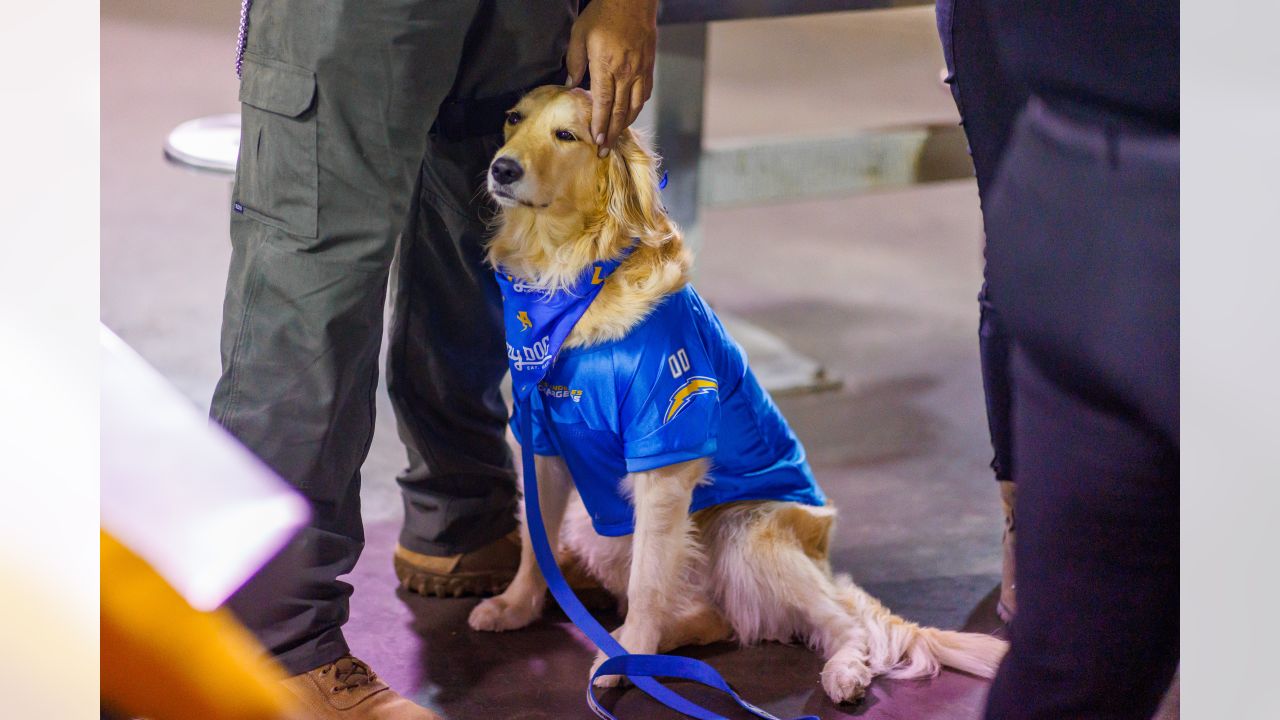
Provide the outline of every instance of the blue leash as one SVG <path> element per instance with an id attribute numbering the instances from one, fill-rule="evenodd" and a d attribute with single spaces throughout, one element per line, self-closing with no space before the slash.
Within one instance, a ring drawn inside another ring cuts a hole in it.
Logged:
<path id="1" fill-rule="evenodd" d="M 640 689 L 662 704 L 689 717 L 705 720 L 730 720 L 723 716 L 707 710 L 662 685 L 654 677 L 675 678 L 696 682 L 728 694 L 739 706 L 762 720 L 781 720 L 766 711 L 742 699 L 709 664 L 692 658 L 657 654 L 651 655 L 629 654 L 590 613 L 570 588 L 554 557 L 541 514 L 532 444 L 532 403 L 525 397 L 521 419 L 522 455 L 527 524 L 533 550 L 539 566 L 553 596 L 570 619 L 595 645 L 609 656 L 593 675 L 586 689 L 587 703 L 594 713 L 605 720 L 618 720 L 615 716 L 601 706 L 594 694 L 594 681 L 598 676 L 625 675 Z M 820 720 L 815 716 L 802 716 L 794 720 Z"/>

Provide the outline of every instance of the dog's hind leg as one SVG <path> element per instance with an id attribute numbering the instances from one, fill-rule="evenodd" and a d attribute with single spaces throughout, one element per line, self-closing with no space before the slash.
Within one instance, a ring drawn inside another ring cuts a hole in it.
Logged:
<path id="1" fill-rule="evenodd" d="M 835 579 L 841 601 L 854 615 L 863 618 L 870 635 L 870 663 L 873 674 L 902 679 L 919 679 L 933 677 L 945 666 L 988 679 L 993 677 L 1007 648 L 1006 641 L 981 633 L 959 632 L 921 626 L 893 614 L 876 599 L 854 584 L 848 576 L 842 575 Z"/>
<path id="2" fill-rule="evenodd" d="M 830 575 L 825 551 L 835 515 L 834 510 L 779 503 L 737 506 L 707 518 L 704 531 L 708 539 L 708 553 L 713 561 L 713 584 L 716 600 L 740 639 L 747 644 L 763 640 L 789 641 L 799 636 L 828 659 L 821 676 L 824 690 L 835 703 L 860 700 L 873 676 L 868 664 L 868 630 L 861 618 L 849 611 Z"/>
<path id="3" fill-rule="evenodd" d="M 786 583 L 791 592 L 794 611 L 798 617 L 797 633 L 826 659 L 821 675 L 822 686 L 831 700 L 836 703 L 855 702 L 861 699 L 875 674 L 870 665 L 870 632 L 862 619 L 852 613 L 840 602 L 837 589 L 826 570 L 797 550 L 788 557 L 780 557 L 778 582 Z"/>
<path id="4" fill-rule="evenodd" d="M 825 568 L 797 551 L 789 558 L 778 558 L 786 563 L 780 570 L 779 582 L 789 583 L 794 599 L 794 607 L 799 620 L 797 633 L 805 638 L 807 644 L 817 650 L 827 660 L 821 672 L 821 682 L 829 698 L 836 703 L 855 702 L 861 699 L 875 674 L 870 664 L 870 632 L 863 619 L 850 612 L 840 600 L 838 590 Z"/>

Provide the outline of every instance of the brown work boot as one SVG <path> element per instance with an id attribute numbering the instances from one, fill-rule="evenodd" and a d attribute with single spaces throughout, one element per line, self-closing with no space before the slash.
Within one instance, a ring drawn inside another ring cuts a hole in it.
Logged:
<path id="1" fill-rule="evenodd" d="M 396 693 L 363 662 L 348 654 L 335 662 L 282 681 L 284 686 L 299 699 L 302 711 L 299 716 L 315 720 L 441 720 L 440 716 L 416 704 Z"/>
<path id="2" fill-rule="evenodd" d="M 471 552 L 448 556 L 433 556 L 414 552 L 398 544 L 394 552 L 394 564 L 396 575 L 402 587 L 411 592 L 428 596 L 445 597 L 484 596 L 499 593 L 511 582 L 520 562 L 521 544 L 519 531 L 513 532 L 488 545 Z"/>
<path id="3" fill-rule="evenodd" d="M 394 564 L 397 577 L 402 587 L 411 592 L 437 597 L 485 596 L 501 593 L 513 578 L 520 560 L 522 542 L 519 531 L 515 531 L 495 542 L 471 553 L 440 557 L 421 554 L 397 545 L 394 554 Z M 571 553 L 560 552 L 560 565 L 568 583 L 586 606 L 593 609 L 611 609 L 615 603 L 613 597 L 586 571 Z"/>
<path id="4" fill-rule="evenodd" d="M 1003 541 L 1002 579 L 997 609 L 997 613 L 1006 624 L 1011 621 L 1016 610 L 1016 591 L 1014 550 L 1015 544 L 1015 513 L 1016 483 L 1012 481 L 998 481 L 1005 522 Z"/>

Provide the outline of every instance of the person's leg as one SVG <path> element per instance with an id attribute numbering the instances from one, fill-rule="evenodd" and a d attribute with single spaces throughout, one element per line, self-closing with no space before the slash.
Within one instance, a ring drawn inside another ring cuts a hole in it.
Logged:
<path id="1" fill-rule="evenodd" d="M 1010 78 L 999 64 L 987 10 L 979 0 L 937 0 L 937 21 L 948 72 L 947 79 L 968 140 L 978 186 L 980 206 L 984 208 L 1001 157 L 1008 142 L 1016 116 L 1026 102 L 1028 94 L 1024 85 Z M 993 450 L 991 466 L 999 485 L 1005 519 L 1001 589 L 997 610 L 1005 621 L 1011 620 L 1015 606 L 1015 487 L 1010 469 L 1011 437 L 1011 392 L 1009 380 L 1010 339 L 991 294 L 984 264 L 984 279 L 979 295 L 979 353 L 989 432 Z"/>
<path id="2" fill-rule="evenodd" d="M 458 79 L 427 142 L 414 206 L 400 245 L 388 363 L 388 386 L 410 465 L 399 477 L 406 512 L 395 566 L 402 583 L 411 590 L 429 594 L 488 593 L 500 590 L 514 573 L 519 556 L 518 544 L 505 539 L 516 527 L 516 483 L 506 432 L 508 409 L 498 389 L 507 369 L 500 294 L 485 258 L 484 244 L 494 209 L 482 190 L 488 163 L 501 143 L 504 114 L 528 88 L 564 81 L 563 57 L 577 5 L 571 0 L 506 0 L 488 3 L 468 38 Z"/>
<path id="3" fill-rule="evenodd" d="M 939 0 L 937 4 L 938 24 L 948 68 L 948 82 L 965 131 L 974 165 L 981 203 L 985 204 L 1019 112 L 1026 103 L 1029 93 L 1024 84 L 1010 76 L 1000 64 L 990 20 L 984 3 L 979 0 Z"/>
<path id="4" fill-rule="evenodd" d="M 1149 720 L 1175 672 L 1178 655 L 1178 478 L 1176 450 L 1146 426 L 1056 385 L 1053 370 L 1043 370 L 1023 352 L 1014 350 L 1015 458 L 1019 481 L 1019 609 L 1010 626 L 1011 648 L 991 687 L 987 719 L 1127 718 Z"/>
<path id="5" fill-rule="evenodd" d="M 241 87 L 242 135 L 231 225 L 233 247 L 222 329 L 223 373 L 215 391 L 210 415 L 310 500 L 312 519 L 291 545 L 301 586 L 265 593 L 254 590 L 275 583 L 278 564 L 270 566 L 230 603 L 291 675 L 340 659 L 349 650 L 342 635 L 351 587 L 337 579 L 351 570 L 364 544 L 359 504 L 359 470 L 372 437 L 377 362 L 388 269 L 430 125 L 440 103 L 451 87 L 475 3 L 432 3 L 413 0 L 321 3 L 275 0 L 253 4 Z"/>
<path id="6" fill-rule="evenodd" d="M 993 191 L 987 219 L 991 284 L 1007 302 L 1001 306 L 1015 345 L 1011 375 L 1014 394 L 1013 469 L 1019 483 L 1019 608 L 1011 627 L 1011 648 L 990 692 L 987 718 L 1150 718 L 1173 675 L 1178 659 L 1178 187 L 1177 137 L 1129 131 L 1120 119 L 1108 126 L 1080 125 L 1050 112 L 1034 98 L 1019 122 Z"/>
<path id="7" fill-rule="evenodd" d="M 478 193 L 478 182 L 500 141 L 489 135 L 450 142 L 432 134 L 413 208 L 399 250 L 388 361 L 388 388 L 410 464 L 399 478 L 406 511 L 399 544 L 415 552 L 441 556 L 473 551 L 515 529 L 516 489 L 511 454 L 504 435 L 509 412 L 498 388 L 507 369 L 498 289 L 484 265 L 485 227 L 481 217 L 487 205 Z M 449 192 L 448 200 L 438 195 L 441 189 Z"/>

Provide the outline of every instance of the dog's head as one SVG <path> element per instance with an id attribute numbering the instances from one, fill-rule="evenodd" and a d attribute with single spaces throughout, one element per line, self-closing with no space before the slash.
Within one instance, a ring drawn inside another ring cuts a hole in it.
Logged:
<path id="1" fill-rule="evenodd" d="M 662 208 L 658 193 L 657 160 L 642 138 L 628 128 L 619 135 L 612 152 L 602 159 L 590 132 L 591 96 L 584 90 L 545 85 L 528 93 L 508 112 L 504 129 L 505 141 L 488 167 L 487 190 L 500 207 L 504 220 L 524 212 L 578 222 L 578 227 L 613 226 L 614 232 L 656 244 L 674 232 Z"/>

